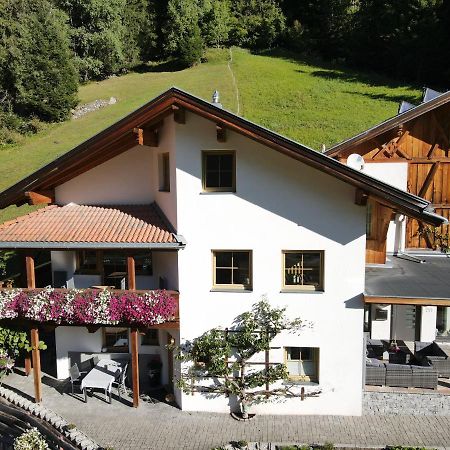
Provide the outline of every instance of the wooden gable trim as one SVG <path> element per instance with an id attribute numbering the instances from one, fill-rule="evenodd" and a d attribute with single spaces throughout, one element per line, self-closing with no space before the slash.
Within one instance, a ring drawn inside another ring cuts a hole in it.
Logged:
<path id="1" fill-rule="evenodd" d="M 385 264 L 386 260 L 386 246 L 387 234 L 390 222 L 393 217 L 393 213 L 392 209 L 371 199 L 370 204 L 372 208 L 371 225 L 373 229 L 370 236 L 367 237 L 366 244 L 366 263 L 379 264 Z"/>
<path id="2" fill-rule="evenodd" d="M 29 199 L 28 200 L 29 205 L 40 205 L 47 204 L 45 205 L 51 204 L 55 202 L 55 194 L 54 190 L 45 190 L 47 191 L 43 191 L 37 192 L 29 191 L 25 192 L 25 197 Z"/>

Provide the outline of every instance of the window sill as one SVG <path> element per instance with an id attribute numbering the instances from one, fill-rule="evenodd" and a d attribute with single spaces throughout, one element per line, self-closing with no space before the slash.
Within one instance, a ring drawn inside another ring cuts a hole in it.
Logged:
<path id="1" fill-rule="evenodd" d="M 254 291 L 251 289 L 246 289 L 232 288 L 228 289 L 224 288 L 213 288 L 209 291 L 212 292 L 218 292 L 237 293 L 251 293 Z"/>
<path id="2" fill-rule="evenodd" d="M 199 192 L 199 195 L 218 195 L 231 194 L 235 194 L 236 192 L 235 190 L 231 190 L 229 191 L 203 191 Z"/>
<path id="3" fill-rule="evenodd" d="M 283 380 L 282 384 L 285 385 L 312 386 L 319 386 L 319 383 L 315 381 L 307 381 L 297 380 L 291 379 L 293 380 L 288 379 L 287 380 Z"/>
<path id="4" fill-rule="evenodd" d="M 294 293 L 299 294 L 297 293 L 306 294 L 313 294 L 315 295 L 320 294 L 324 294 L 324 290 L 314 290 L 296 289 L 282 289 L 281 288 L 280 293 Z"/>

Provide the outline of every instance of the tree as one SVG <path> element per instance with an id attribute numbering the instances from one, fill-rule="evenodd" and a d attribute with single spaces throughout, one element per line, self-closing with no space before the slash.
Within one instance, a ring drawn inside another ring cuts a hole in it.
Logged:
<path id="1" fill-rule="evenodd" d="M 272 47 L 285 28 L 285 17 L 277 1 L 273 0 L 232 0 L 232 13 L 234 17 L 231 34 L 233 43 L 243 46 L 259 49 L 263 49 Z"/>
<path id="2" fill-rule="evenodd" d="M 200 30 L 199 23 L 201 15 L 200 12 L 200 7 L 197 1 L 191 0 L 169 0 L 167 8 L 167 21 L 164 30 L 164 47 L 166 54 L 180 59 L 184 65 L 191 65 L 200 60 L 203 49 L 203 43 Z"/>
<path id="3" fill-rule="evenodd" d="M 204 2 L 203 10 L 203 14 L 201 22 L 201 27 L 205 42 L 209 46 L 219 47 L 228 41 L 232 20 L 230 0 L 212 0 L 210 1 Z"/>
<path id="4" fill-rule="evenodd" d="M 156 13 L 153 2 L 148 0 L 127 0 L 125 7 L 123 20 L 125 29 L 124 34 L 124 44 L 125 62 L 127 67 L 132 67 L 142 62 L 154 59 L 157 44 L 156 23 Z"/>
<path id="5" fill-rule="evenodd" d="M 48 121 L 57 121 L 65 119 L 76 103 L 77 81 L 77 74 L 72 61 L 72 55 L 69 48 L 68 29 L 65 23 L 66 17 L 56 8 L 46 0 L 0 0 L 0 97 L 3 101 L 3 111 L 10 110 L 24 117 L 36 117 Z"/>
<path id="6" fill-rule="evenodd" d="M 253 356 L 270 350 L 271 341 L 282 331 L 298 332 L 310 324 L 304 322 L 298 318 L 293 320 L 287 319 L 284 308 L 271 307 L 267 299 L 263 298 L 253 306 L 252 310 L 244 313 L 235 319 L 233 326 L 225 330 L 215 328 L 208 331 L 199 337 L 178 347 L 178 358 L 186 363 L 183 368 L 181 377 L 177 380 L 177 384 L 185 393 L 200 392 L 207 394 L 220 394 L 236 396 L 240 403 L 244 419 L 248 417 L 248 404 L 254 401 L 265 401 L 271 396 L 293 397 L 318 395 L 318 391 L 306 394 L 297 392 L 291 385 L 277 385 L 265 389 L 266 384 L 270 386 L 278 381 L 288 378 L 287 368 L 285 364 L 272 364 L 259 370 L 249 361 Z M 205 385 L 207 379 L 214 381 Z"/>
<path id="7" fill-rule="evenodd" d="M 79 72 L 81 80 L 97 79 L 121 72 L 127 68 L 127 61 L 124 37 L 126 33 L 123 17 L 127 0 L 53 0 L 69 17 L 71 45 L 75 55 L 75 59 Z M 133 46 L 133 41 L 128 44 Z"/>

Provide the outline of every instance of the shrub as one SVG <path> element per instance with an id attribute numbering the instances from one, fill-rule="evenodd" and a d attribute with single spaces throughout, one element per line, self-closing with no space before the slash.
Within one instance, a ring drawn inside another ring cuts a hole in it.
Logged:
<path id="1" fill-rule="evenodd" d="M 36 428 L 32 428 L 25 432 L 17 438 L 15 439 L 14 444 L 14 450 L 45 450 L 50 449 L 44 438 Z"/>

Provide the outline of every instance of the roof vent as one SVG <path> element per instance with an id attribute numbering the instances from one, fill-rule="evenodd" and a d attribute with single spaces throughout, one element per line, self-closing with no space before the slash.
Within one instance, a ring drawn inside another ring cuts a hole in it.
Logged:
<path id="1" fill-rule="evenodd" d="M 212 104 L 220 108 L 222 108 L 222 104 L 219 101 L 219 92 L 216 90 L 215 90 L 212 96 Z"/>
<path id="2" fill-rule="evenodd" d="M 356 170 L 361 171 L 364 169 L 364 159 L 361 155 L 354 153 L 350 155 L 349 155 L 347 159 L 347 166 L 351 167 L 351 168 Z"/>

